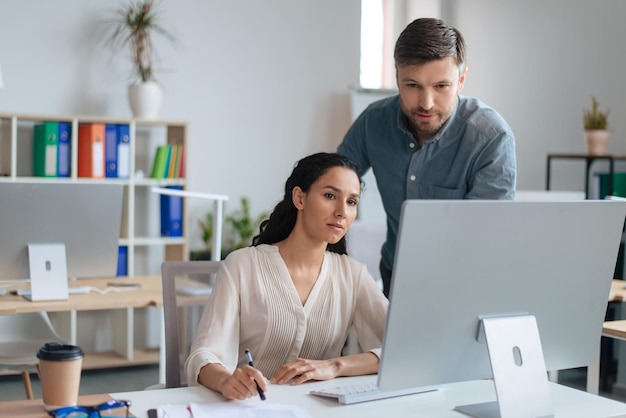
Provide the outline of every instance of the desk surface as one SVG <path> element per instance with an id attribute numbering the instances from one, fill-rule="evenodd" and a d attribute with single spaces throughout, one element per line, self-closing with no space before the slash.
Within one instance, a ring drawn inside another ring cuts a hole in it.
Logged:
<path id="1" fill-rule="evenodd" d="M 310 390 L 352 383 L 374 382 L 377 376 L 362 376 L 350 378 L 342 378 L 324 382 L 314 382 L 297 386 L 271 385 L 267 394 L 268 402 L 287 404 L 295 404 L 305 408 L 312 417 L 335 418 L 378 418 L 388 416 L 399 418 L 434 418 L 441 417 L 459 418 L 466 416 L 452 410 L 456 405 L 495 401 L 495 393 L 492 381 L 488 380 L 466 382 L 444 385 L 442 390 L 433 392 L 349 405 L 341 405 L 330 399 L 309 395 Z M 190 402 L 207 403 L 224 403 L 222 396 L 203 387 L 185 388 L 167 389 L 80 396 L 79 403 L 85 405 L 95 405 L 111 398 L 128 400 L 132 402 L 131 412 L 138 417 L 147 417 L 146 410 L 167 404 L 186 404 Z M 581 418 L 626 417 L 626 404 L 553 383 L 549 383 L 556 417 Z M 43 409 L 42 400 L 0 402 L 0 416 L 16 418 L 43 418 L 48 416 Z M 258 402 L 257 398 L 250 398 L 247 402 Z"/>
<path id="2" fill-rule="evenodd" d="M 485 380 L 466 382 L 444 385 L 442 390 L 433 392 L 349 405 L 342 405 L 331 399 L 309 395 L 310 390 L 352 383 L 376 382 L 376 375 L 346 378 L 342 378 L 324 382 L 313 382 L 297 386 L 279 385 L 271 385 L 267 395 L 268 402 L 287 404 L 295 404 L 305 408 L 312 417 L 337 418 L 341 417 L 378 418 L 387 416 L 419 418 L 450 417 L 460 418 L 466 416 L 452 410 L 456 405 L 495 401 L 495 393 L 492 380 Z M 626 417 L 626 404 L 556 384 L 551 383 L 550 387 L 556 413 L 555 417 L 583 418 L 594 417 Z M 133 392 L 111 393 L 112 398 L 132 400 L 131 412 L 138 417 L 146 417 L 147 409 L 166 404 L 186 404 L 190 402 L 213 403 L 225 402 L 221 395 L 202 387 L 191 387 Z M 257 398 L 251 398 L 245 402 L 258 402 Z"/>
<path id="3" fill-rule="evenodd" d="M 67 300 L 59 301 L 41 301 L 33 302 L 19 296 L 8 293 L 0 297 L 0 315 L 15 315 L 20 313 L 37 312 L 59 312 L 73 310 L 79 311 L 133 308 L 141 308 L 151 306 L 162 306 L 162 285 L 160 276 L 138 276 L 134 277 L 85 279 L 71 280 L 69 286 L 89 286 L 101 289 L 107 288 L 109 282 L 128 283 L 141 283 L 141 288 L 103 294 L 93 291 L 87 294 L 71 294 Z M 178 306 L 202 305 L 206 300 L 207 296 L 178 296 Z M 29 287 L 29 283 L 25 282 L 9 287 L 9 291 Z"/>

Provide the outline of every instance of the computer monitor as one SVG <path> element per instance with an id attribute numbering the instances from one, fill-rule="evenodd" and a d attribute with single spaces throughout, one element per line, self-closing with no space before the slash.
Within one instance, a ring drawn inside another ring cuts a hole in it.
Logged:
<path id="1" fill-rule="evenodd" d="M 114 277 L 116 273 L 124 186 L 119 184 L 99 184 L 92 181 L 88 183 L 71 182 L 65 183 L 26 183 L 0 182 L 0 280 L 5 281 L 30 278 L 28 251 L 29 244 L 48 244 L 55 243 L 64 244 L 69 278 L 95 277 Z"/>
<path id="2" fill-rule="evenodd" d="M 481 326 L 481 318 L 501 318 L 529 314 L 535 317 L 546 370 L 568 369 L 592 364 L 599 352 L 600 337 L 626 213 L 626 202 L 606 201 L 449 201 L 408 200 L 403 203 L 390 295 L 390 303 L 377 385 L 384 390 L 437 385 L 492 377 L 490 357 Z M 517 361 L 512 350 L 504 354 Z M 501 400 L 496 381 L 496 392 Z"/>

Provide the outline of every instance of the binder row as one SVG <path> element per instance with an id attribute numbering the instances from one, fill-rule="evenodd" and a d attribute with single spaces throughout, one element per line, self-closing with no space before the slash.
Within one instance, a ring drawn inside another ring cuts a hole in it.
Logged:
<path id="1" fill-rule="evenodd" d="M 78 129 L 78 162 L 77 176 L 89 178 L 130 178 L 130 147 L 129 124 L 80 123 Z M 46 121 L 40 124 L 35 124 L 33 132 L 33 175 L 37 177 L 71 177 L 71 126 L 69 122 Z"/>
<path id="2" fill-rule="evenodd" d="M 151 178 L 161 179 L 170 178 L 184 178 L 184 146 L 181 144 L 168 144 L 168 145 L 157 146 L 151 174 Z"/>

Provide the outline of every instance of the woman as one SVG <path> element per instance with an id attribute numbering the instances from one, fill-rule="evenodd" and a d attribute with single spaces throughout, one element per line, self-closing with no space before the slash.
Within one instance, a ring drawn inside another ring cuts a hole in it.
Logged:
<path id="1" fill-rule="evenodd" d="M 319 153 L 304 158 L 297 163 L 286 183 L 284 199 L 277 204 L 269 218 L 263 222 L 252 246 L 231 253 L 223 263 L 210 298 L 205 308 L 186 366 L 189 386 L 200 384 L 219 392 L 227 399 L 244 399 L 258 394 L 256 384 L 264 391 L 268 391 L 268 376 L 273 384 L 298 384 L 311 380 L 326 380 L 338 377 L 377 373 L 388 302 L 363 264 L 346 256 L 345 235 L 355 218 L 361 190 L 361 182 L 355 165 L 341 155 L 329 153 Z M 355 328 L 363 353 L 342 357 L 341 352 L 351 325 Z M 248 366 L 245 352 L 249 347 L 255 358 L 255 367 Z"/>

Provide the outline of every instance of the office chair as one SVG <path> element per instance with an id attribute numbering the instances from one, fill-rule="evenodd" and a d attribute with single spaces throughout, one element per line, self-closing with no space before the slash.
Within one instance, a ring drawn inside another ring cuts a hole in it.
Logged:
<path id="1" fill-rule="evenodd" d="M 195 298 L 203 296 L 193 296 L 189 290 L 189 286 L 182 287 L 176 285 L 176 278 L 183 278 L 183 276 L 195 281 L 206 280 L 206 284 L 211 285 L 220 266 L 221 261 L 164 261 L 161 266 L 162 278 L 165 343 L 165 361 L 166 365 L 165 378 L 165 388 L 185 387 L 186 383 L 181 377 L 181 370 L 187 355 L 190 342 L 186 332 L 189 325 L 186 320 L 182 321 L 183 317 L 187 318 L 182 308 L 191 306 L 192 303 L 186 304 L 190 298 Z M 180 294 L 182 289 L 186 295 Z M 193 324 L 194 330 L 196 324 Z"/>
<path id="2" fill-rule="evenodd" d="M 0 316 L 0 357 L 0 370 L 8 370 L 21 372 L 27 399 L 34 399 L 30 377 L 30 373 L 37 372 L 38 359 L 36 355 L 40 347 L 49 342 L 65 342 L 57 333 L 45 312 L 19 314 L 14 316 Z"/>

